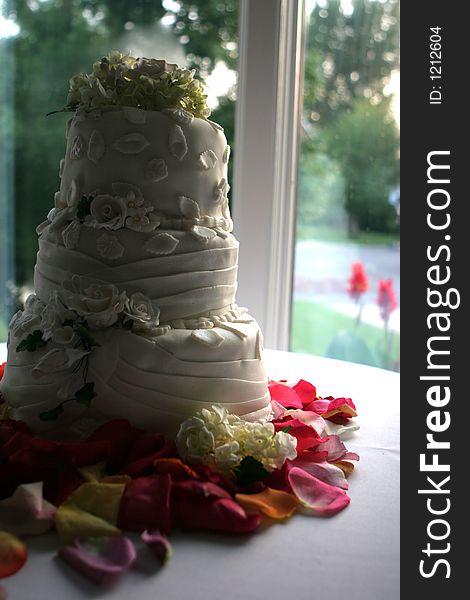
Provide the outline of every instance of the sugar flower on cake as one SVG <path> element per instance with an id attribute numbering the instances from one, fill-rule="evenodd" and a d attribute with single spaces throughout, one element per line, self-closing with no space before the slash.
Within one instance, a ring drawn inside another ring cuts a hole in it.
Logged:
<path id="1" fill-rule="evenodd" d="M 13 317 L 10 322 L 9 327 L 15 337 L 22 337 L 31 333 L 39 328 L 41 323 L 41 316 L 44 309 L 45 305 L 35 294 L 30 294 L 26 300 L 23 311 L 18 311 Z"/>
<path id="2" fill-rule="evenodd" d="M 230 413 L 222 406 L 215 405 L 208 409 L 204 408 L 194 416 L 188 419 L 181 425 L 176 440 L 178 451 L 181 457 L 191 463 L 199 463 L 207 465 L 220 472 L 225 473 L 239 466 L 245 458 L 249 457 L 259 462 L 266 471 L 272 471 L 281 467 L 287 459 L 293 460 L 297 456 L 296 449 L 297 439 L 283 431 L 276 432 L 273 424 L 269 422 L 262 423 L 245 421 L 236 415 Z"/>
<path id="3" fill-rule="evenodd" d="M 115 230 L 123 227 L 126 219 L 127 211 L 127 207 L 124 198 L 117 196 L 112 196 L 108 194 L 99 194 L 92 199 L 90 206 L 90 215 L 87 215 L 85 222 L 86 224 L 96 228 L 103 228 L 109 230 Z"/>
<path id="4" fill-rule="evenodd" d="M 65 348 L 53 348 L 46 352 L 34 366 L 32 370 L 33 377 L 39 378 L 47 374 L 56 373 L 67 371 L 74 366 L 90 352 L 84 349 L 67 347 Z"/>
<path id="5" fill-rule="evenodd" d="M 96 281 L 86 277 L 74 275 L 71 280 L 67 280 L 63 282 L 63 294 L 65 302 L 70 309 L 75 311 L 80 316 L 84 318 L 91 329 L 100 329 L 113 325 L 117 320 L 119 315 L 123 310 L 127 300 L 127 296 L 125 292 L 119 292 L 118 288 L 112 284 Z"/>
<path id="6" fill-rule="evenodd" d="M 62 328 L 64 321 L 74 321 L 77 317 L 76 313 L 66 307 L 61 299 L 57 290 L 54 290 L 51 294 L 48 303 L 44 306 L 41 317 L 40 329 L 43 333 L 42 338 L 46 341 L 54 337 L 57 331 Z M 64 339 L 64 332 L 61 338 L 59 334 L 59 339 Z"/>
<path id="7" fill-rule="evenodd" d="M 124 318 L 123 320 L 124 326 L 130 328 L 135 333 L 141 333 L 145 335 L 152 336 L 152 332 L 159 326 L 159 320 L 160 310 L 157 305 L 142 293 L 136 292 L 127 299 L 124 309 Z"/>

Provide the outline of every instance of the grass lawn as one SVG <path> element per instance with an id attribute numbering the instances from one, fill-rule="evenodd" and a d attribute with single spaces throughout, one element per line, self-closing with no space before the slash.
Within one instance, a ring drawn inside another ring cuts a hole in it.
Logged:
<path id="1" fill-rule="evenodd" d="M 355 319 L 338 312 L 322 304 L 305 300 L 294 300 L 293 305 L 291 351 L 345 359 L 374 366 L 399 370 L 399 364 L 393 364 L 393 361 L 399 361 L 400 335 L 392 332 L 391 355 L 391 362 L 384 354 L 384 330 L 361 322 L 355 332 Z M 338 331 L 345 332 L 338 335 Z"/>
<path id="2" fill-rule="evenodd" d="M 351 238 L 346 230 L 327 226 L 321 226 L 299 225 L 297 228 L 297 240 L 310 240 L 336 242 L 349 242 L 364 245 L 393 245 L 399 243 L 399 237 L 397 234 L 374 232 L 359 232 L 356 237 Z"/>

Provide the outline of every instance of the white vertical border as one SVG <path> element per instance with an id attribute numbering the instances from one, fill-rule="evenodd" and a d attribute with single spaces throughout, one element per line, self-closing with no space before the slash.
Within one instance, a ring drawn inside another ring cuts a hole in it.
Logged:
<path id="1" fill-rule="evenodd" d="M 266 347 L 285 350 L 289 349 L 296 209 L 296 189 L 298 162 L 300 104 L 301 98 L 302 51 L 305 7 L 304 0 L 240 0 L 239 44 L 240 48 L 238 91 L 236 119 L 233 210 L 235 233 L 240 243 L 238 302 L 248 307 L 259 323 L 264 332 Z"/>

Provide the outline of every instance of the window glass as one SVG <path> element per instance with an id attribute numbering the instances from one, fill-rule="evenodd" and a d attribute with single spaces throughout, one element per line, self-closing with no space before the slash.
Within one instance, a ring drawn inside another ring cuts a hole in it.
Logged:
<path id="1" fill-rule="evenodd" d="M 399 178 L 399 8 L 397 0 L 317 0 L 307 2 L 308 20 L 305 49 L 301 143 L 298 186 L 296 244 L 292 313 L 291 349 L 395 370 L 399 370 L 399 308 L 400 296 L 399 263 L 400 257 L 399 234 L 400 197 Z"/>
<path id="2" fill-rule="evenodd" d="M 45 115 L 64 106 L 70 75 L 79 72 L 89 73 L 94 62 L 114 48 L 133 55 L 160 58 L 196 69 L 206 84 L 209 103 L 213 111 L 210 118 L 221 124 L 233 150 L 236 71 L 238 52 L 238 0 L 0 0 L 0 166 L 0 341 L 5 339 L 9 318 L 31 290 L 37 243 L 35 229 L 53 205 L 53 196 L 58 187 L 58 168 L 65 149 L 64 129 L 69 113 Z"/>

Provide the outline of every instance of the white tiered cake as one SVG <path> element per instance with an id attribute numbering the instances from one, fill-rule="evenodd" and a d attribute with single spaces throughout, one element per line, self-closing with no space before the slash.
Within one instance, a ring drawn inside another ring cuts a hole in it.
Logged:
<path id="1" fill-rule="evenodd" d="M 125 418 L 137 426 L 174 436 L 180 423 L 200 409 L 216 403 L 249 420 L 268 418 L 270 413 L 266 374 L 262 358 L 262 335 L 256 322 L 236 304 L 238 242 L 233 236 L 228 204 L 227 164 L 230 150 L 221 126 L 188 110 L 185 97 L 156 111 L 125 104 L 91 75 L 85 83 L 75 82 L 80 95 L 75 116 L 68 121 L 66 155 L 60 162 L 60 189 L 46 221 L 38 227 L 39 245 L 34 281 L 35 293 L 10 323 L 8 359 L 0 389 L 14 418 L 24 420 L 36 431 L 71 429 L 86 431 L 93 424 L 111 418 Z M 132 76 L 124 81 L 166 81 L 173 77 L 188 78 L 188 71 L 159 61 L 114 57 L 115 64 Z M 115 73 L 120 70 L 109 61 L 99 68 Z M 190 73 L 189 84 L 200 93 Z"/>

